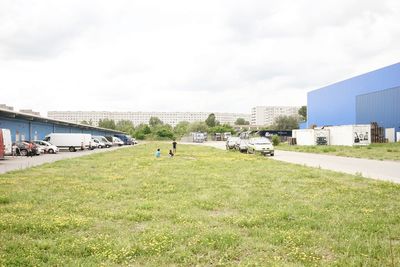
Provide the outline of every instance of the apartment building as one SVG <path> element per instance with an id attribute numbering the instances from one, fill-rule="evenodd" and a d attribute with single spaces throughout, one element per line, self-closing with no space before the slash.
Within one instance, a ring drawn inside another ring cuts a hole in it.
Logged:
<path id="1" fill-rule="evenodd" d="M 165 123 L 174 126 L 182 121 L 192 122 L 201 121 L 205 121 L 211 112 L 121 112 L 99 111 L 48 111 L 48 117 L 51 118 L 75 123 L 79 123 L 83 121 L 91 121 L 96 126 L 101 119 L 111 119 L 117 122 L 123 120 L 128 120 L 132 121 L 134 125 L 144 124 L 148 124 L 150 117 L 157 117 Z M 222 113 L 214 112 L 217 120 L 222 124 L 229 124 L 233 125 L 237 118 L 243 118 L 248 121 L 250 121 L 250 114 L 238 113 Z"/>
<path id="2" fill-rule="evenodd" d="M 298 111 L 300 107 L 294 106 L 256 106 L 258 107 L 253 107 L 251 111 L 251 119 L 250 121 L 251 125 L 269 125 L 273 124 L 276 118 L 280 116 L 298 116 Z"/>

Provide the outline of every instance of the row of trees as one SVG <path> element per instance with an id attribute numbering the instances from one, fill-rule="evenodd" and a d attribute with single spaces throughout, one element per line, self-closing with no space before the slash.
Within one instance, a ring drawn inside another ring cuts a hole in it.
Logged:
<path id="1" fill-rule="evenodd" d="M 179 138 L 192 132 L 207 132 L 211 134 L 221 132 L 230 132 L 234 133 L 235 131 L 233 127 L 227 124 L 221 124 L 216 119 L 214 114 L 210 114 L 204 122 L 195 122 L 191 123 L 184 121 L 180 122 L 174 127 L 168 124 L 166 124 L 157 117 L 151 117 L 148 124 L 141 124 L 136 126 L 129 120 L 123 120 L 116 122 L 111 119 L 103 119 L 99 121 L 98 126 L 104 128 L 116 130 L 125 132 L 140 140 L 146 139 L 161 140 L 167 140 Z M 93 125 L 86 121 L 82 121 L 81 124 Z"/>
<path id="2" fill-rule="evenodd" d="M 210 134 L 228 132 L 235 133 L 235 129 L 231 126 L 227 124 L 221 124 L 216 118 L 215 114 L 211 113 L 205 121 L 196 122 L 190 123 L 186 121 L 179 122 L 174 128 L 170 124 L 166 124 L 157 117 L 151 117 L 148 124 L 141 124 L 135 127 L 131 120 L 123 120 L 116 122 L 110 119 L 104 119 L 100 120 L 98 126 L 104 128 L 116 130 L 125 132 L 140 140 L 147 139 L 167 140 L 170 139 L 180 138 L 192 132 L 206 132 Z M 275 121 L 273 125 L 266 127 L 266 129 L 273 130 L 288 130 L 297 129 L 299 126 L 299 117 L 295 116 L 280 116 Z M 305 120 L 307 110 L 304 105 L 299 111 L 300 120 Z M 235 125 L 249 125 L 249 122 L 242 118 L 238 118 L 235 122 Z M 93 125 L 92 120 L 88 121 L 82 121 L 81 124 Z"/>

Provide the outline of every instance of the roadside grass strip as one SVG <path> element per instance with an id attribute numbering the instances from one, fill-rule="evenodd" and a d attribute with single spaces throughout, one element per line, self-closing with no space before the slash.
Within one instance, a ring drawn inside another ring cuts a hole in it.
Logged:
<path id="1" fill-rule="evenodd" d="M 0 175 L 0 266 L 61 266 L 135 265 L 140 266 L 197 265 L 330 266 L 400 266 L 400 185 L 276 161 L 256 155 L 246 155 L 206 147 L 179 145 L 175 158 L 168 158 L 169 143 L 149 143 L 137 147 L 60 161 L 21 171 Z M 161 158 L 155 159 L 154 152 L 160 146 L 162 153 Z"/>
<path id="2" fill-rule="evenodd" d="M 300 146 L 296 145 L 294 146 L 290 146 L 286 144 L 280 144 L 274 148 L 277 150 L 281 150 L 300 152 L 333 155 L 347 157 L 362 158 L 378 160 L 385 160 L 400 161 L 400 142 L 396 143 L 376 143 L 364 146 Z"/>

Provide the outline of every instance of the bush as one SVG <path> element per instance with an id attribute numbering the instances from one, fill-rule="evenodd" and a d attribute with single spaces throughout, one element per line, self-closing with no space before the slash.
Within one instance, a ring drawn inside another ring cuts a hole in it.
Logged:
<path id="1" fill-rule="evenodd" d="M 277 135 L 273 135 L 272 138 L 272 142 L 274 146 L 278 146 L 280 142 L 280 137 Z"/>
<path id="2" fill-rule="evenodd" d="M 145 138 L 145 134 L 142 132 L 136 132 L 134 135 L 135 138 L 139 140 L 144 140 Z"/>
<path id="3" fill-rule="evenodd" d="M 174 136 L 173 132 L 172 132 L 167 129 L 161 129 L 156 132 L 156 134 L 157 136 L 162 138 L 173 139 L 174 137 Z"/>

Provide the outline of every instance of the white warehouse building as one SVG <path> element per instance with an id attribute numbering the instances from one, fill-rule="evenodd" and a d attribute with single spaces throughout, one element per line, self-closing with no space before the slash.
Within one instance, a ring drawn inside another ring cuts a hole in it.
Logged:
<path id="1" fill-rule="evenodd" d="M 98 125 L 98 122 L 103 119 L 111 119 L 117 122 L 123 120 L 127 120 L 132 121 L 134 125 L 144 124 L 148 124 L 150 117 L 157 117 L 165 123 L 174 126 L 182 121 L 192 122 L 205 121 L 211 112 L 121 112 L 99 111 L 48 111 L 48 117 L 51 118 L 75 123 L 79 123 L 83 121 L 91 122 L 95 125 Z M 229 124 L 233 126 L 238 117 L 250 122 L 250 115 L 243 113 L 222 113 L 214 112 L 216 119 L 222 124 Z"/>

